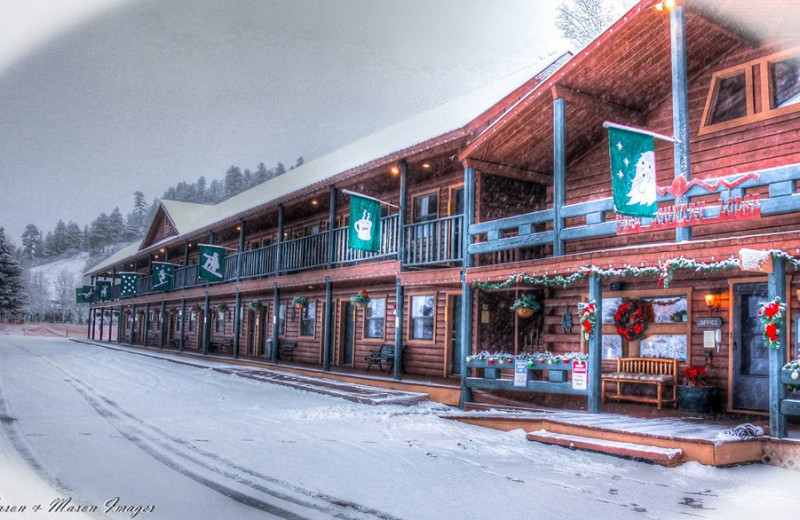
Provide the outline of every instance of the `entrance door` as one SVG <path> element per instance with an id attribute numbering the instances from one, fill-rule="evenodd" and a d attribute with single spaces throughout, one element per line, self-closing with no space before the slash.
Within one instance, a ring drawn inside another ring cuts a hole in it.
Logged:
<path id="1" fill-rule="evenodd" d="M 451 299 L 452 319 L 449 321 L 452 323 L 451 338 L 451 369 L 450 373 L 453 375 L 461 375 L 462 332 L 461 330 L 462 318 L 462 295 L 453 295 Z"/>
<path id="2" fill-rule="evenodd" d="M 761 303 L 767 301 L 767 283 L 746 283 L 734 285 L 733 292 L 733 357 L 732 404 L 734 409 L 767 411 L 769 404 L 769 392 L 768 388 L 769 374 L 769 351 L 763 340 L 761 328 L 757 313 Z"/>
<path id="3" fill-rule="evenodd" d="M 345 312 L 343 313 L 344 325 L 344 347 L 343 364 L 351 366 L 353 365 L 355 338 L 355 305 L 351 302 L 347 302 L 345 306 Z"/>

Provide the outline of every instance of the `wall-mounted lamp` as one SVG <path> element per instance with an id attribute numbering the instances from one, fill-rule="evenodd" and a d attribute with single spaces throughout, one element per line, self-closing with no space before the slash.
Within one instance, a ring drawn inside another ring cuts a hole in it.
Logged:
<path id="1" fill-rule="evenodd" d="M 390 167 L 389 171 L 391 175 L 396 177 L 397 176 L 400 174 L 400 169 L 398 166 L 394 165 Z"/>
<path id="2" fill-rule="evenodd" d="M 798 301 L 800 301 L 800 289 L 797 289 L 796 293 Z"/>
<path id="3" fill-rule="evenodd" d="M 681 4 L 680 0 L 661 0 L 653 6 L 656 10 L 661 11 L 670 11 L 676 7 Z"/>
<path id="4" fill-rule="evenodd" d="M 717 311 L 720 306 L 720 301 L 721 299 L 719 294 L 713 293 L 706 293 L 704 296 L 704 300 L 706 305 L 710 311 Z"/>
<path id="5" fill-rule="evenodd" d="M 311 205 L 316 207 L 319 203 L 318 199 L 314 198 L 312 198 L 311 203 Z"/>
<path id="6" fill-rule="evenodd" d="M 425 162 L 421 164 L 421 166 L 424 170 L 428 170 L 431 168 L 431 164 L 427 162 Z"/>

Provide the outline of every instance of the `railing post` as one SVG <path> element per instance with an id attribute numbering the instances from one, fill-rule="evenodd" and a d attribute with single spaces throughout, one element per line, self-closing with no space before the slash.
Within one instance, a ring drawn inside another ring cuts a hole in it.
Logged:
<path id="1" fill-rule="evenodd" d="M 333 298 L 333 286 L 329 276 L 325 276 L 325 293 L 326 297 L 325 302 L 324 328 L 323 349 L 323 370 L 327 372 L 331 370 L 331 356 L 333 349 Z"/>
<path id="2" fill-rule="evenodd" d="M 273 301 L 273 322 L 272 341 L 273 339 L 271 356 L 273 364 L 278 362 L 279 325 L 280 299 L 280 290 L 276 281 L 273 285 L 274 298 Z"/>
<path id="3" fill-rule="evenodd" d="M 179 342 L 179 351 L 183 352 L 184 348 L 185 322 L 186 322 L 186 299 L 182 297 L 181 304 L 181 317 L 179 335 L 180 333 Z"/>
<path id="4" fill-rule="evenodd" d="M 600 413 L 602 397 L 601 392 L 602 352 L 602 318 L 603 314 L 602 303 L 602 290 L 601 279 L 597 274 L 592 274 L 589 279 L 589 301 L 594 301 L 597 310 L 596 315 L 599 322 L 593 330 L 593 334 L 589 340 L 588 376 L 589 376 L 588 387 L 589 392 L 588 399 L 588 409 L 590 413 Z"/>
<path id="5" fill-rule="evenodd" d="M 114 318 L 114 308 L 112 305 L 109 309 L 110 317 L 109 316 L 108 338 L 108 342 L 111 343 L 112 341 L 112 333 Z M 119 326 L 119 321 L 118 323 L 118 328 Z"/>
<path id="6" fill-rule="evenodd" d="M 466 384 L 469 370 L 466 359 L 471 352 L 473 340 L 472 336 L 473 328 L 473 293 L 472 288 L 467 282 L 467 270 L 473 266 L 473 256 L 467 252 L 472 239 L 468 228 L 474 223 L 475 215 L 475 170 L 471 167 L 464 167 L 464 205 L 462 229 L 461 231 L 463 236 L 462 245 L 463 266 L 461 277 L 462 300 L 460 333 L 461 339 L 460 365 L 461 379 L 461 389 L 459 405 L 462 410 L 466 404 L 472 400 L 472 393 Z"/>
<path id="7" fill-rule="evenodd" d="M 778 348 L 769 348 L 769 402 L 770 424 L 770 436 L 778 438 L 785 438 L 788 434 L 786 417 L 780 411 L 780 403 L 785 393 L 784 386 L 781 382 L 781 369 L 786 361 L 787 353 L 787 325 L 785 319 L 778 330 Z M 785 301 L 786 289 L 786 267 L 785 260 L 781 257 L 773 256 L 773 272 L 768 275 L 768 300 L 771 301 L 778 296 Z M 787 311 L 791 302 L 787 302 Z"/>
<path id="8" fill-rule="evenodd" d="M 284 235 L 284 228 L 285 210 L 283 205 L 281 204 L 278 209 L 278 220 L 277 243 L 276 247 L 275 270 L 276 276 L 280 275 L 282 267 L 282 259 Z M 276 342 L 275 346 L 277 346 Z"/>
<path id="9" fill-rule="evenodd" d="M 401 283 L 401 278 L 396 278 L 396 294 L 395 317 L 395 339 L 394 352 L 395 356 L 394 369 L 394 379 L 399 380 L 402 378 L 403 362 L 404 316 L 404 288 Z"/>
<path id="10" fill-rule="evenodd" d="M 233 354 L 234 360 L 239 358 L 241 325 L 241 294 L 239 289 L 237 287 L 235 295 L 234 322 Z"/>
<path id="11" fill-rule="evenodd" d="M 329 222 L 327 236 L 327 265 L 328 269 L 332 269 L 334 266 L 335 253 L 334 242 L 334 230 L 336 226 L 337 200 L 337 188 L 333 185 L 329 185 L 330 193 Z M 378 224 L 380 227 L 381 223 L 379 218 Z"/>
<path id="12" fill-rule="evenodd" d="M 565 184 L 566 170 L 566 101 L 562 98 L 555 98 L 553 102 L 554 118 L 554 173 L 553 212 L 554 212 L 553 229 L 553 256 L 563 256 L 565 251 L 564 241 L 561 236 L 561 231 L 564 227 L 564 219 L 561 214 L 562 208 L 566 202 L 566 188 Z"/>
<path id="13" fill-rule="evenodd" d="M 167 320 L 166 305 L 166 301 L 162 300 L 160 319 L 160 332 L 159 345 L 162 349 L 165 345 L 166 326 Z"/>
<path id="14" fill-rule="evenodd" d="M 245 244 L 245 220 L 241 218 L 240 223 L 240 230 L 238 244 L 236 276 L 237 281 L 241 281 L 241 275 L 243 255 Z"/>
<path id="15" fill-rule="evenodd" d="M 100 341 L 104 340 L 103 339 L 104 325 L 104 312 L 105 311 L 101 310 L 100 315 L 100 324 L 99 331 Z"/>
<path id="16" fill-rule="evenodd" d="M 131 329 L 129 332 L 129 341 L 132 346 L 134 344 L 135 336 L 135 332 L 137 324 L 136 313 L 136 304 L 133 304 L 131 311 Z"/>
<path id="17" fill-rule="evenodd" d="M 684 6 L 678 4 L 670 12 L 672 80 L 673 120 L 673 132 L 678 141 L 674 145 L 674 177 L 681 176 L 690 181 L 690 141 L 688 93 L 687 58 Z M 676 227 L 676 242 L 690 241 L 692 236 L 691 227 Z M 687 196 L 676 197 L 675 205 L 689 202 Z"/>
<path id="18" fill-rule="evenodd" d="M 407 219 L 407 204 L 408 188 L 407 184 L 408 170 L 408 166 L 405 160 L 400 162 L 400 180 L 398 210 L 398 254 L 397 258 L 400 263 L 400 269 L 403 270 L 406 260 L 406 250 L 405 227 Z"/>
<path id="19" fill-rule="evenodd" d="M 141 344 L 146 347 L 148 342 L 149 326 L 149 302 L 146 302 L 145 305 L 144 317 L 143 334 L 143 338 L 141 338 Z"/>
<path id="20" fill-rule="evenodd" d="M 189 258 L 189 244 L 188 240 L 184 240 L 184 252 L 183 267 L 184 267 L 188 266 Z"/>
<path id="21" fill-rule="evenodd" d="M 202 330 L 202 353 L 207 356 L 209 352 L 210 334 L 210 322 L 209 318 L 210 308 L 210 299 L 208 291 L 205 292 L 204 308 Z"/>

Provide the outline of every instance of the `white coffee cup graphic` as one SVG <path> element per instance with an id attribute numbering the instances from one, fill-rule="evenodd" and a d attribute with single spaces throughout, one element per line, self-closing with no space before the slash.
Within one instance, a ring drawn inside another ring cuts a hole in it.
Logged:
<path id="1" fill-rule="evenodd" d="M 369 241 L 372 237 L 372 229 L 373 223 L 369 218 L 370 214 L 364 209 L 363 217 L 359 220 L 354 223 L 354 228 L 357 234 L 359 240 Z"/>

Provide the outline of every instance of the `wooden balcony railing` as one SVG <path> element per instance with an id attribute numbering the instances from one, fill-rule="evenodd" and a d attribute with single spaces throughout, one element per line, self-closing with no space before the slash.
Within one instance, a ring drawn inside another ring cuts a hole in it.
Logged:
<path id="1" fill-rule="evenodd" d="M 438 219 L 412 224 L 405 226 L 405 243 L 403 264 L 407 266 L 420 266 L 449 264 L 460 262 L 463 257 L 463 215 L 455 215 Z"/>
<path id="2" fill-rule="evenodd" d="M 399 218 L 397 214 L 381 218 L 382 231 L 381 236 L 381 246 L 379 252 L 367 252 L 353 249 L 348 246 L 348 227 L 335 228 L 333 231 L 333 242 L 334 252 L 333 261 L 335 265 L 349 264 L 366 260 L 372 260 L 390 258 L 397 254 L 399 224 Z"/>

